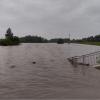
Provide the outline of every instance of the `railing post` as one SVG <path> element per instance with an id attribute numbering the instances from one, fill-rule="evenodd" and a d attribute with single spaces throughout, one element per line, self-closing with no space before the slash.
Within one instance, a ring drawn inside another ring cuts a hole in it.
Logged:
<path id="1" fill-rule="evenodd" d="M 83 64 L 85 64 L 85 55 L 83 55 Z"/>
<path id="2" fill-rule="evenodd" d="M 99 56 L 98 58 L 100 51 L 98 52 L 96 52 L 84 55 L 80 56 L 77 56 L 70 58 L 73 65 L 76 66 L 79 64 L 84 65 L 88 65 L 92 66 L 97 64 L 98 62 L 100 65 L 99 58 L 100 60 Z"/>

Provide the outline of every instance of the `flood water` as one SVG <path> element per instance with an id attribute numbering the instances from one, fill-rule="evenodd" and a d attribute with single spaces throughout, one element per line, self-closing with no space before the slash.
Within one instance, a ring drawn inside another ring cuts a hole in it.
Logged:
<path id="1" fill-rule="evenodd" d="M 76 67 L 71 65 L 69 61 L 66 59 L 69 57 L 81 55 L 86 54 L 97 51 L 100 51 L 100 47 L 98 46 L 83 45 L 77 44 L 69 44 L 71 45 L 65 44 L 60 44 L 62 45 L 56 44 L 23 44 L 19 46 L 15 46 L 9 47 L 11 46 L 5 47 L 0 47 L 0 98 L 17 98 L 28 99 L 26 98 L 35 99 L 53 99 L 78 98 L 100 98 L 100 70 L 91 67 L 79 66 Z"/>

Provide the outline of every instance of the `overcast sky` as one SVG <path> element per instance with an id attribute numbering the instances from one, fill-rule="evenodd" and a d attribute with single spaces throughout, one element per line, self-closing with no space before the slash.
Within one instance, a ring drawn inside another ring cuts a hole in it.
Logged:
<path id="1" fill-rule="evenodd" d="M 67 38 L 69 33 L 70 33 L 72 38 L 79 38 L 88 36 L 95 35 L 100 33 L 100 0 L 0 0 L 0 36 L 3 36 L 5 33 L 7 28 L 10 27 L 11 27 L 14 34 L 18 36 L 22 36 L 30 34 L 33 35 L 39 35 L 48 38 L 63 37 Z"/>

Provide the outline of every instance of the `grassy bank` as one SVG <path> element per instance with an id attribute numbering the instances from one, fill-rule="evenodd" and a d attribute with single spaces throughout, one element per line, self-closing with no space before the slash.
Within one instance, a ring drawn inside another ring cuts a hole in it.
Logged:
<path id="1" fill-rule="evenodd" d="M 91 42 L 85 41 L 83 42 L 78 42 L 76 43 L 82 44 L 93 45 L 95 45 L 100 46 L 100 42 Z"/>

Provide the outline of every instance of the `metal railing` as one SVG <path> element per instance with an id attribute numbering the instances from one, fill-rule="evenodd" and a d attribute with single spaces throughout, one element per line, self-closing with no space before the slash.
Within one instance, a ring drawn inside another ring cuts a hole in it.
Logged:
<path id="1" fill-rule="evenodd" d="M 71 57 L 67 59 L 71 62 L 71 63 L 75 65 L 76 64 L 89 66 L 93 66 L 99 64 L 100 64 L 100 51 L 96 52 L 84 55 Z"/>

